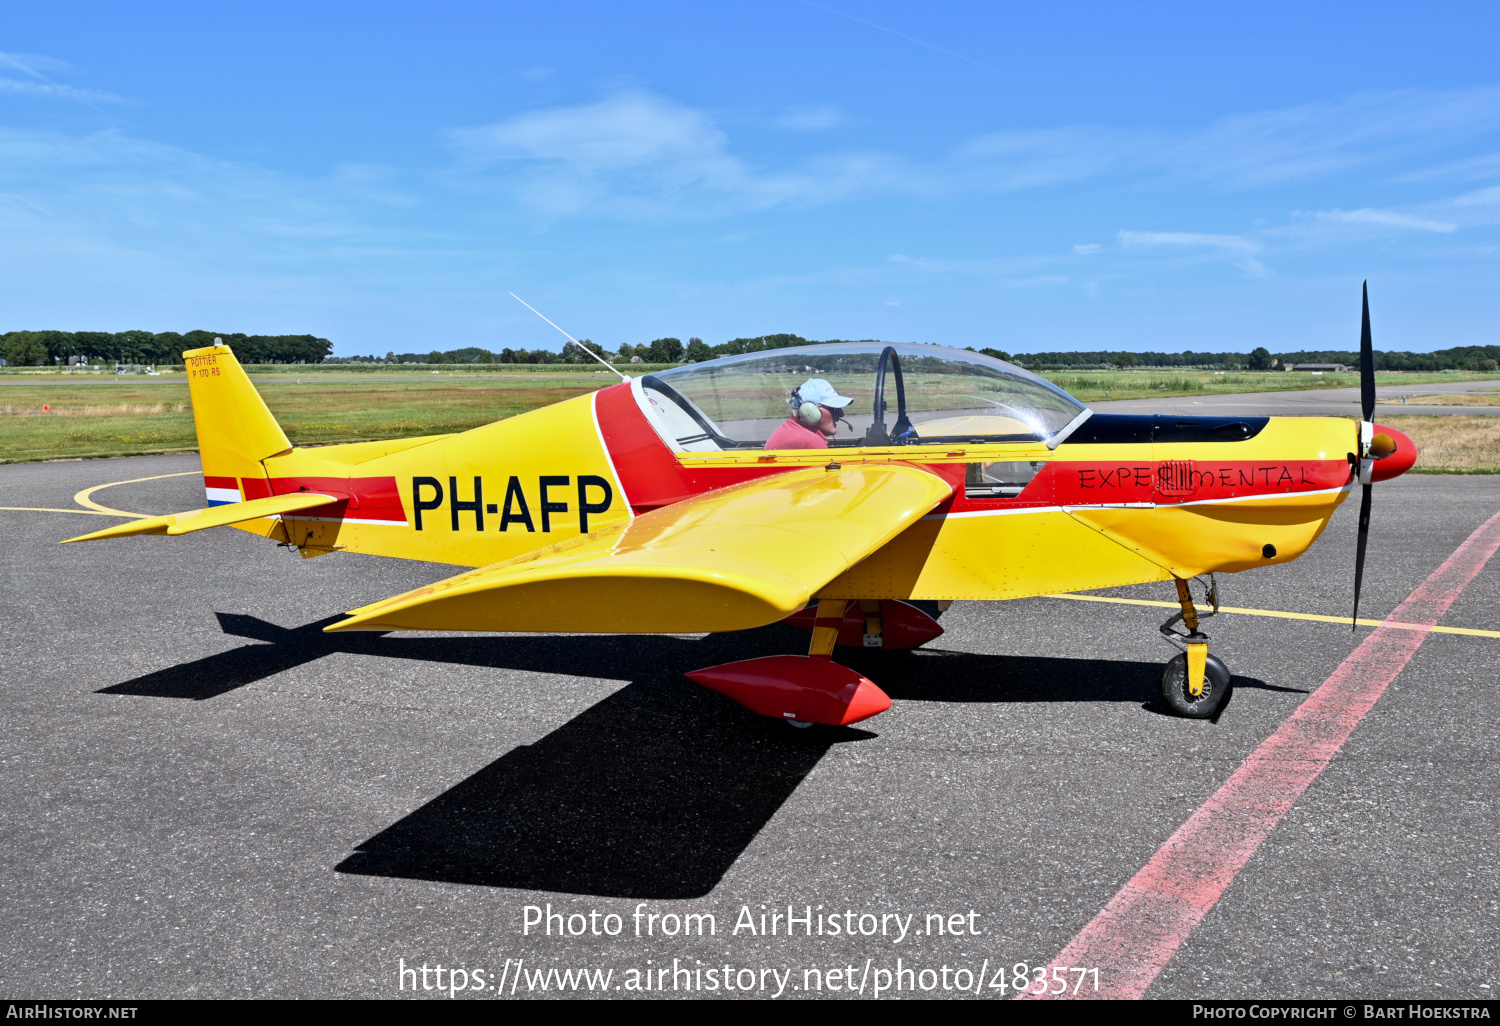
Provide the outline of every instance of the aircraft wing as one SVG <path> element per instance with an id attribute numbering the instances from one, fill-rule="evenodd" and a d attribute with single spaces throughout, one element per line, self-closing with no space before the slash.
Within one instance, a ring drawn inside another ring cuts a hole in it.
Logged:
<path id="1" fill-rule="evenodd" d="M 705 493 L 601 531 L 512 560 L 487 566 L 351 611 L 351 618 L 324 630 L 463 630 L 537 632 L 698 633 L 751 628 L 780 620 L 805 604 L 823 585 L 877 549 L 952 494 L 952 485 L 933 474 L 902 465 L 797 470 Z"/>
<path id="2" fill-rule="evenodd" d="M 344 494 L 326 492 L 298 492 L 221 505 L 199 510 L 140 519 L 66 540 L 64 543 L 146 534 L 177 535 L 325 505 L 347 499 Z"/>

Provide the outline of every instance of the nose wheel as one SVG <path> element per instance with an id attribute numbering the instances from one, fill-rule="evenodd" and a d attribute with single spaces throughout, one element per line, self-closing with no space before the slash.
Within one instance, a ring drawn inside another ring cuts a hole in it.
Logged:
<path id="1" fill-rule="evenodd" d="M 1210 613 L 1200 614 L 1196 608 L 1187 580 L 1175 579 L 1181 610 L 1161 625 L 1160 631 L 1167 642 L 1183 650 L 1165 664 L 1161 680 L 1161 694 L 1168 707 L 1182 717 L 1210 719 L 1222 709 L 1232 690 L 1232 675 L 1223 661 L 1208 652 L 1208 637 L 1199 628 L 1200 620 L 1217 614 L 1219 606 L 1217 588 L 1211 577 L 1206 592 L 1206 599 L 1213 607 Z M 1175 629 L 1178 623 L 1184 624 L 1186 631 Z"/>
<path id="2" fill-rule="evenodd" d="M 1165 664 L 1161 679 L 1161 692 L 1164 702 L 1178 715 L 1189 718 L 1208 719 L 1217 714 L 1227 700 L 1232 687 L 1232 676 L 1226 665 L 1214 655 L 1205 653 L 1205 663 L 1199 691 L 1196 695 L 1191 691 L 1188 668 L 1189 653 L 1180 653 Z"/>

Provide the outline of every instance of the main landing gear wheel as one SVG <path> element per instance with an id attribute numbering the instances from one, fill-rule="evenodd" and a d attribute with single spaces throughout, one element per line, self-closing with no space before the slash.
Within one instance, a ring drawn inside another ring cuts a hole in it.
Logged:
<path id="1" fill-rule="evenodd" d="M 1190 694 L 1188 678 L 1186 653 L 1179 653 L 1165 664 L 1161 680 L 1162 697 L 1168 706 L 1179 715 L 1190 718 L 1208 719 L 1217 714 L 1228 699 L 1232 688 L 1232 676 L 1226 665 L 1213 654 L 1207 654 L 1202 694 L 1196 697 Z"/>

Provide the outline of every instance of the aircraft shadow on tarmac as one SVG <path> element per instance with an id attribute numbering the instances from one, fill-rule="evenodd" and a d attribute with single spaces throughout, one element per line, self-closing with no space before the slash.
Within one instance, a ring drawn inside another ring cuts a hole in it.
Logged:
<path id="1" fill-rule="evenodd" d="M 911 653 L 875 653 L 872 657 L 856 650 L 840 660 L 878 683 L 895 700 L 974 703 L 1109 702 L 1138 702 L 1145 711 L 1176 717 L 1159 696 L 1163 663 L 1071 658 L 984 655 L 930 647 Z M 1251 689 L 1304 694 L 1305 689 L 1276 686 L 1253 677 L 1233 676 L 1234 689 Z"/>
<path id="2" fill-rule="evenodd" d="M 795 650 L 807 636 L 782 625 L 697 640 L 667 636 L 539 636 L 419 638 L 321 632 L 336 616 L 289 630 L 250 616 L 218 613 L 224 632 L 258 642 L 100 689 L 105 694 L 207 700 L 334 653 L 350 653 L 618 680 L 626 672 L 633 681 L 531 745 L 520 745 L 363 843 L 336 870 L 347 873 L 637 899 L 686 899 L 708 894 L 831 747 L 878 736 L 856 728 L 795 730 L 762 718 L 681 677 L 683 671 L 719 662 Z M 1161 664 L 1102 660 L 997 656 L 945 651 L 887 653 L 851 650 L 838 658 L 876 680 L 895 700 L 982 703 L 1127 701 L 1166 714 L 1157 692 Z M 1238 677 L 1235 686 L 1289 690 Z"/>
<path id="3" fill-rule="evenodd" d="M 854 728 L 796 731 L 729 707 L 713 693 L 654 679 L 635 682 L 577 716 L 536 743 L 519 746 L 358 846 L 358 850 L 336 868 L 339 872 L 636 899 L 687 899 L 708 894 L 832 746 L 877 736 Z"/>

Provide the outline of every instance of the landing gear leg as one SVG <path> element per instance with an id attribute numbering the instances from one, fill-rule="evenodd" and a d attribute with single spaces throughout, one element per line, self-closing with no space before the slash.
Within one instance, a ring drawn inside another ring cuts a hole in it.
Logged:
<path id="1" fill-rule="evenodd" d="M 810 641 L 808 655 L 815 658 L 831 659 L 833 651 L 838 641 L 840 627 L 849 604 L 848 600 L 832 599 L 823 599 L 817 603 L 815 620 Z"/>
<path id="2" fill-rule="evenodd" d="M 817 603 L 816 614 L 809 645 L 808 657 L 830 661 L 838 640 L 840 626 L 850 603 L 846 600 L 824 599 Z M 812 722 L 785 717 L 783 721 L 793 728 L 804 729 L 812 727 Z"/>
<path id="3" fill-rule="evenodd" d="M 1232 676 L 1223 662 L 1208 652 L 1208 637 L 1199 629 L 1201 617 L 1196 607 L 1187 581 L 1177 577 L 1175 581 L 1181 610 L 1161 626 L 1160 631 L 1168 642 L 1184 650 L 1165 664 L 1161 682 L 1162 696 L 1167 705 L 1180 715 L 1191 718 L 1211 718 L 1222 708 L 1232 687 Z M 1210 581 L 1207 596 L 1213 607 L 1212 616 L 1218 612 L 1217 586 Z M 1186 628 L 1186 632 L 1173 629 L 1179 621 Z"/>
<path id="4" fill-rule="evenodd" d="M 879 600 L 860 600 L 859 604 L 864 622 L 863 645 L 868 648 L 883 648 L 881 605 Z"/>

